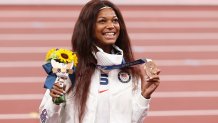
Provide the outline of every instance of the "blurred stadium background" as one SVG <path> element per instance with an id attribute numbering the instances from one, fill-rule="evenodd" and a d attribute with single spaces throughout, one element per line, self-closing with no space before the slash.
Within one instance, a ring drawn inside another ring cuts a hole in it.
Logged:
<path id="1" fill-rule="evenodd" d="M 214 0 L 167 0 L 163 1 L 159 0 L 111 0 L 119 6 L 125 19 L 129 34 L 131 38 L 136 58 L 151 58 L 156 61 L 162 71 L 161 76 L 161 85 L 152 97 L 151 108 L 145 123 L 206 123 L 217 123 L 218 119 L 218 1 Z M 78 1 L 72 0 L 0 0 L 0 97 L 0 123 L 38 123 L 38 108 L 44 92 L 43 83 L 46 75 L 41 66 L 44 62 L 45 55 L 48 50 L 55 47 L 61 47 L 70 48 L 70 41 L 75 22 L 83 4 L 89 0 Z"/>

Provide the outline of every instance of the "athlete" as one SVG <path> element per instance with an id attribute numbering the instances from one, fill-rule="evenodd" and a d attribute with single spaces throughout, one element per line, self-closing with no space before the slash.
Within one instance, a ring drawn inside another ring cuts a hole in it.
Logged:
<path id="1" fill-rule="evenodd" d="M 40 114 L 40 122 L 43 123 L 142 123 L 148 112 L 150 99 L 152 94 L 156 89 L 160 83 L 159 78 L 159 68 L 152 72 L 153 76 L 146 74 L 146 63 L 139 65 L 131 66 L 131 64 L 124 67 L 121 65 L 135 61 L 132 50 L 129 38 L 124 21 L 119 8 L 109 1 L 105 0 L 90 0 L 82 9 L 78 19 L 75 25 L 72 37 L 72 51 L 76 52 L 78 57 L 78 64 L 75 71 L 75 80 L 71 81 L 68 77 L 65 89 L 55 83 L 52 88 L 47 90 L 39 108 Z M 67 101 L 58 105 L 54 103 L 54 99 L 59 97 L 64 94 Z M 114 64 L 116 66 L 113 70 Z M 108 67 L 112 69 L 105 69 Z"/>

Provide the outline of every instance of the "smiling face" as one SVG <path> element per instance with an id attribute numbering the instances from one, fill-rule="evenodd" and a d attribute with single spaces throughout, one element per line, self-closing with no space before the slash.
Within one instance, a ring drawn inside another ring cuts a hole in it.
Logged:
<path id="1" fill-rule="evenodd" d="M 95 35 L 97 39 L 97 40 L 96 44 L 100 47 L 107 51 L 108 50 L 110 50 L 111 46 L 115 43 L 119 35 L 120 31 L 120 27 L 119 23 L 118 18 L 115 13 L 113 9 L 111 8 L 106 8 L 99 11 L 96 21 L 95 31 Z"/>

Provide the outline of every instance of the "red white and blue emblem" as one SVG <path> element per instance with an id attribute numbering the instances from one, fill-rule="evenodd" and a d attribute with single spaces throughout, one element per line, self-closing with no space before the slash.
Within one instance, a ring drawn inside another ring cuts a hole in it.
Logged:
<path id="1" fill-rule="evenodd" d="M 131 77 L 129 73 L 124 71 L 120 71 L 118 74 L 118 78 L 120 81 L 120 82 L 124 83 L 128 83 L 131 79 Z"/>

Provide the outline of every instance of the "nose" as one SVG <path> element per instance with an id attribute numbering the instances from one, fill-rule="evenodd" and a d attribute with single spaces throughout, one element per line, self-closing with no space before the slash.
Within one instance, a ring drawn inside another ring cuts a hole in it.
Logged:
<path id="1" fill-rule="evenodd" d="M 108 22 L 107 25 L 107 27 L 105 28 L 109 29 L 113 29 L 114 27 L 114 26 L 113 22 Z"/>

